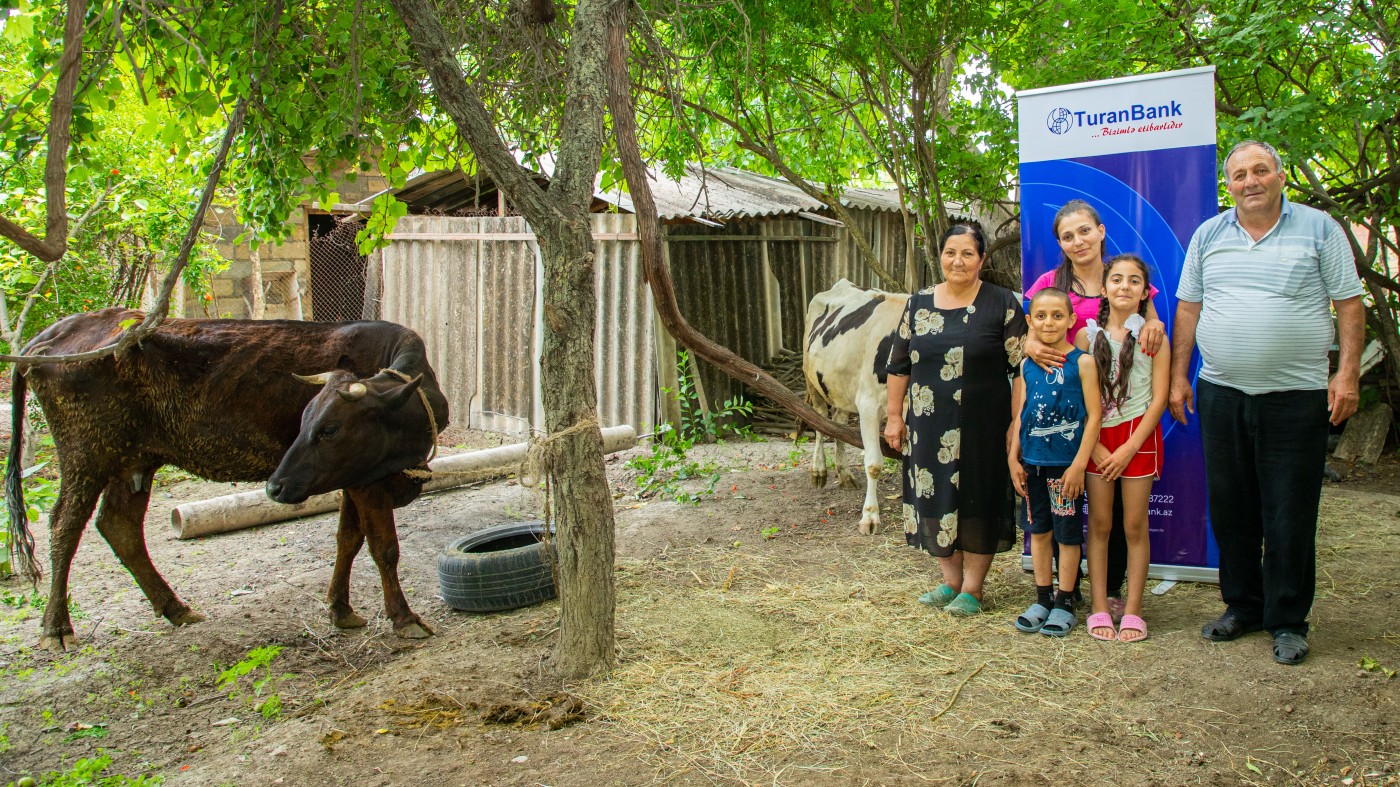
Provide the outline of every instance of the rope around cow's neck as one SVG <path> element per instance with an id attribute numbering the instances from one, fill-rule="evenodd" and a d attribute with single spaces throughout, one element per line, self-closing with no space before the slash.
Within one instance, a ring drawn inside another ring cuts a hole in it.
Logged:
<path id="1" fill-rule="evenodd" d="M 435 457 L 437 449 L 437 439 L 438 431 L 433 410 L 426 394 L 421 385 L 416 389 L 419 396 L 426 409 L 430 428 L 431 449 L 424 463 L 431 462 Z M 407 383 L 412 382 L 412 378 L 400 371 L 392 368 L 385 368 L 380 370 L 381 374 L 389 374 Z"/>
<path id="2" fill-rule="evenodd" d="M 563 439 L 587 431 L 599 432 L 600 424 L 595 415 L 565 429 L 538 439 L 531 436 L 526 456 L 517 469 L 517 479 L 522 487 L 537 487 L 542 478 L 544 482 L 542 490 L 544 530 L 541 540 L 548 540 L 552 531 L 552 517 L 550 479 L 559 452 L 556 444 Z M 401 471 L 409 478 L 425 483 L 436 476 L 482 476 L 482 470 L 450 471 L 436 471 L 425 469 L 412 468 Z"/>
<path id="3" fill-rule="evenodd" d="M 600 431 L 600 423 L 596 416 L 585 419 L 565 429 L 540 438 L 531 437 L 526 457 L 519 467 L 517 477 L 521 487 L 536 487 L 543 478 L 545 538 L 549 535 L 551 523 L 550 479 L 555 461 L 558 457 L 557 441 L 585 431 Z M 480 474 L 480 470 L 452 472 L 435 471 L 424 469 L 411 468 L 403 471 L 406 476 L 424 483 L 435 476 L 473 475 Z M 432 408 L 424 391 L 420 385 L 418 392 L 428 414 L 432 444 L 432 448 L 424 464 L 430 462 L 436 456 L 438 431 Z M 411 378 L 396 369 L 386 368 L 380 372 L 391 374 L 406 383 L 411 382 Z"/>

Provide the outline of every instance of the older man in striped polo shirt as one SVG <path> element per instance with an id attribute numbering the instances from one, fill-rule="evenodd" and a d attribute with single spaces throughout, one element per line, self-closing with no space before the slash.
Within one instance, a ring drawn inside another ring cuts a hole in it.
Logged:
<path id="1" fill-rule="evenodd" d="M 1308 616 L 1315 590 L 1315 535 L 1329 423 L 1339 424 L 1356 411 L 1364 320 L 1363 291 L 1343 229 L 1324 212 L 1288 201 L 1282 194 L 1285 178 L 1279 153 L 1265 143 L 1247 140 L 1229 151 L 1223 169 L 1235 207 L 1201 224 L 1190 242 L 1177 293 L 1170 410 L 1184 424 L 1187 410 L 1195 411 L 1188 373 L 1192 347 L 1200 348 L 1202 360 L 1197 391 L 1211 520 L 1220 555 L 1220 588 L 1226 611 L 1202 629 L 1203 638 L 1224 642 L 1263 628 L 1272 634 L 1274 659 L 1281 664 L 1299 664 L 1307 655 Z M 1331 309 L 1337 311 L 1339 367 L 1329 384 L 1328 352 L 1334 338 Z"/>

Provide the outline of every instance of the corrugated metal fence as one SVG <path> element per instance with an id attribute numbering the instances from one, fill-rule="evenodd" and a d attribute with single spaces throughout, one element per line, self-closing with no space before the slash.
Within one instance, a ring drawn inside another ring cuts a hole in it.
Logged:
<path id="1" fill-rule="evenodd" d="M 382 256 L 380 317 L 412 327 L 424 337 L 458 425 L 516 435 L 544 428 L 539 363 L 542 320 L 537 296 L 541 266 L 537 243 L 523 218 L 410 216 L 402 218 Z M 701 334 L 761 366 L 782 348 L 801 353 L 805 307 L 814 295 L 844 277 L 865 288 L 879 285 L 842 228 L 807 220 L 767 218 L 734 220 L 719 228 L 682 224 L 668 225 L 666 250 L 681 313 Z M 592 214 L 597 272 L 596 378 L 600 420 L 604 425 L 631 424 L 641 431 L 678 415 L 675 405 L 659 388 L 676 389 L 675 346 L 658 326 L 649 290 L 644 283 L 634 215 Z M 878 256 L 893 270 L 904 255 L 902 224 L 897 213 L 856 212 Z M 749 395 L 744 385 L 702 361 L 697 367 L 700 385 L 712 410 L 731 397 Z"/>
<path id="2" fill-rule="evenodd" d="M 409 326 L 424 336 L 432 362 L 447 395 L 456 425 L 517 435 L 544 430 L 539 361 L 542 326 L 538 289 L 542 270 L 537 243 L 524 218 L 408 216 L 401 219 L 382 257 L 381 318 Z M 628 422 L 640 430 L 655 421 L 656 395 L 655 329 L 650 294 L 643 282 L 633 216 L 597 214 L 593 216 L 597 269 L 596 377 L 600 420 L 605 427 Z"/>
<path id="3" fill-rule="evenodd" d="M 877 277 L 864 263 L 845 229 L 804 219 L 753 218 L 733 220 L 718 229 L 689 224 L 668 226 L 668 257 L 680 309 L 687 320 L 703 334 L 754 364 L 762 366 L 782 348 L 801 353 L 804 344 L 802 335 L 806 307 L 813 297 L 843 277 L 862 287 L 881 287 Z M 853 210 L 877 257 L 890 269 L 903 262 L 905 249 L 902 221 L 898 214 Z M 747 394 L 745 386 L 709 364 L 699 363 L 700 384 L 712 408 L 733 397 Z M 662 385 L 674 385 L 674 370 L 662 368 Z"/>

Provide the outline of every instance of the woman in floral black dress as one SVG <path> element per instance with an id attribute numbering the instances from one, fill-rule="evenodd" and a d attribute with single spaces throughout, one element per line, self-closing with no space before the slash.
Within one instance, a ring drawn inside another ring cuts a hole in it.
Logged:
<path id="1" fill-rule="evenodd" d="M 959 616 L 980 613 L 983 583 L 994 554 L 1010 550 L 1015 542 L 1014 508 L 1005 449 L 1012 414 L 1009 375 L 1016 373 L 1021 357 L 1021 342 L 1028 328 L 1020 301 L 1013 292 L 978 278 L 985 261 L 985 239 L 979 226 L 962 224 L 951 227 L 942 237 L 940 262 L 945 281 L 911 296 L 894 341 L 889 360 L 887 441 L 904 454 L 903 507 L 907 542 L 930 553 L 939 559 L 944 582 L 919 599 Z"/>

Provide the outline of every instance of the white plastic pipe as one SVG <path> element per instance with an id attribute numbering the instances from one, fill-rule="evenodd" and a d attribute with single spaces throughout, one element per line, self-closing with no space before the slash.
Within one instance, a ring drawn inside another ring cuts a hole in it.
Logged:
<path id="1" fill-rule="evenodd" d="M 271 501 L 261 489 L 179 505 L 172 512 L 172 525 L 178 539 L 188 539 L 339 510 L 341 491 L 314 496 L 299 504 L 289 505 Z M 516 469 L 528 454 L 529 443 L 519 443 L 436 458 L 428 467 L 435 476 L 424 484 L 423 492 L 433 492 L 508 474 Z M 603 453 L 608 454 L 634 447 L 637 441 L 635 430 L 629 424 L 602 429 Z"/>

